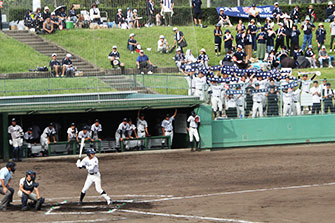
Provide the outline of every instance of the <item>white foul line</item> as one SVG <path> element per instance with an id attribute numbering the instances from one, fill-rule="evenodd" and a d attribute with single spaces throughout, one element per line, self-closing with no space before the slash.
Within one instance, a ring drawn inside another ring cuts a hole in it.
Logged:
<path id="1" fill-rule="evenodd" d="M 317 187 L 326 186 L 330 186 L 335 185 L 335 182 L 330 182 L 332 183 L 316 184 L 307 185 L 293 186 L 282 187 L 268 188 L 259 189 L 249 190 L 236 191 L 228 192 L 224 192 L 208 194 L 197 195 L 183 196 L 179 197 L 161 198 L 163 199 L 145 200 L 139 201 L 136 203 L 148 203 L 165 201 L 174 200 L 178 200 L 195 198 L 199 198 L 215 196 L 229 195 L 236 194 L 251 193 L 258 192 L 262 192 L 280 190 L 298 189 L 305 188 Z"/>

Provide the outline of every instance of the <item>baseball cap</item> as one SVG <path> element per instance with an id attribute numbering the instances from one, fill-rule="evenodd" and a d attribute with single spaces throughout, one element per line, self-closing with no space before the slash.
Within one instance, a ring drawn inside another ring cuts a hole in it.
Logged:
<path id="1" fill-rule="evenodd" d="M 69 53 L 67 53 L 66 56 L 67 57 L 71 58 L 73 56 Z"/>
<path id="2" fill-rule="evenodd" d="M 322 49 L 326 49 L 326 46 L 324 45 L 322 45 Z"/>
<path id="3" fill-rule="evenodd" d="M 99 122 L 99 119 L 95 119 L 95 122 Z"/>
<path id="4" fill-rule="evenodd" d="M 170 114 L 166 114 L 166 117 L 170 117 Z"/>
<path id="5" fill-rule="evenodd" d="M 226 29 L 225 33 L 229 32 L 230 34 L 230 30 L 228 29 Z"/>
<path id="6" fill-rule="evenodd" d="M 173 30 L 174 31 L 178 30 L 178 28 L 176 27 L 174 27 Z"/>
<path id="7" fill-rule="evenodd" d="M 165 38 L 164 35 L 160 35 L 160 39 L 164 39 Z"/>
<path id="8" fill-rule="evenodd" d="M 203 48 L 199 51 L 201 52 L 205 52 L 207 51 Z"/>
<path id="9" fill-rule="evenodd" d="M 131 37 L 136 36 L 134 35 L 136 34 L 132 33 L 128 36 Z"/>
<path id="10" fill-rule="evenodd" d="M 304 20 L 306 21 L 310 21 L 310 18 L 308 17 Z"/>
<path id="11" fill-rule="evenodd" d="M 137 12 L 137 9 L 134 9 L 133 12 Z"/>
<path id="12" fill-rule="evenodd" d="M 140 53 L 144 53 L 144 50 L 140 50 Z"/>
<path id="13" fill-rule="evenodd" d="M 260 84 L 259 83 L 255 83 L 255 86 L 260 86 Z"/>
<path id="14" fill-rule="evenodd" d="M 334 4 L 330 1 L 329 0 L 328 5 L 332 5 Z"/>
<path id="15" fill-rule="evenodd" d="M 319 26 L 324 26 L 324 24 L 323 23 L 319 23 L 318 27 Z"/>
<path id="16" fill-rule="evenodd" d="M 216 27 L 220 27 L 221 26 L 219 22 L 218 24 L 217 22 Z"/>
<path id="17" fill-rule="evenodd" d="M 221 7 L 219 11 L 224 11 L 223 7 L 222 9 Z"/>
<path id="18" fill-rule="evenodd" d="M 49 8 L 50 7 L 46 6 L 45 5 L 44 10 L 49 10 Z"/>
<path id="19" fill-rule="evenodd" d="M 72 124 L 71 122 L 71 126 L 75 126 L 75 125 L 74 121 Z"/>
<path id="20" fill-rule="evenodd" d="M 127 118 L 123 118 L 123 122 L 127 122 L 129 120 Z"/>
<path id="21" fill-rule="evenodd" d="M 14 118 L 13 117 L 11 121 L 13 122 L 16 122 L 16 119 Z"/>
<path id="22" fill-rule="evenodd" d="M 181 48 L 179 47 L 175 50 L 177 51 L 181 51 Z"/>
<path id="23" fill-rule="evenodd" d="M 55 12 L 53 12 L 52 11 L 51 16 L 55 15 Z"/>
<path id="24" fill-rule="evenodd" d="M 122 9 L 118 9 L 118 12 L 122 11 Z"/>
<path id="25" fill-rule="evenodd" d="M 33 129 L 34 128 L 30 127 L 29 126 L 28 131 L 33 131 Z"/>
<path id="26" fill-rule="evenodd" d="M 323 81 L 327 81 L 326 77 L 325 79 L 324 77 Z"/>
<path id="27" fill-rule="evenodd" d="M 241 48 L 242 50 L 242 46 L 241 45 L 237 45 L 237 48 Z"/>
<path id="28" fill-rule="evenodd" d="M 54 126 L 54 124 L 52 122 L 48 125 L 50 126 Z"/>
<path id="29" fill-rule="evenodd" d="M 313 46 L 311 45 L 309 45 L 308 48 L 313 48 Z"/>
<path id="30" fill-rule="evenodd" d="M 252 4 L 252 7 L 256 7 L 256 4 Z"/>
<path id="31" fill-rule="evenodd" d="M 116 47 L 115 45 L 111 48 L 116 49 L 117 49 L 117 45 Z"/>
<path id="32" fill-rule="evenodd" d="M 279 22 L 281 23 L 278 23 L 279 26 L 283 26 L 283 23 Z"/>
<path id="33" fill-rule="evenodd" d="M 55 54 L 54 52 L 52 55 L 53 58 L 53 56 L 57 56 L 56 52 Z"/>
<path id="34" fill-rule="evenodd" d="M 279 3 L 277 2 L 275 2 L 274 5 L 279 5 Z"/>
<path id="35" fill-rule="evenodd" d="M 84 125 L 83 130 L 88 130 L 88 128 L 89 127 L 85 126 Z"/>
<path id="36" fill-rule="evenodd" d="M 326 83 L 326 86 L 331 86 L 331 84 L 330 83 Z"/>

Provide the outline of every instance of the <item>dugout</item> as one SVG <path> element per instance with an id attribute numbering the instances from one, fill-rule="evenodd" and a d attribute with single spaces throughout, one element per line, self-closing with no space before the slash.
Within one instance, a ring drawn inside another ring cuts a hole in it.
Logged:
<path id="1" fill-rule="evenodd" d="M 175 128 L 175 135 L 172 148 L 186 147 L 186 119 L 190 112 L 201 103 L 199 97 L 189 96 L 169 95 L 147 94 L 139 94 L 133 91 L 128 92 L 119 92 L 97 93 L 58 95 L 28 96 L 22 96 L 4 97 L 0 98 L 0 108 L 1 114 L 0 118 L 1 128 L 1 144 L 0 155 L 6 161 L 9 157 L 9 150 L 7 130 L 11 118 L 15 117 L 19 125 L 23 126 L 24 132 L 28 128 L 34 125 L 39 127 L 41 132 L 51 122 L 55 123 L 58 133 L 58 141 L 66 141 L 66 132 L 71 123 L 75 122 L 79 129 L 85 125 L 89 125 L 93 123 L 95 119 L 99 119 L 103 127 L 103 138 L 114 138 L 115 132 L 124 117 L 131 118 L 135 123 L 138 110 L 142 110 L 148 123 L 149 133 L 154 136 L 159 135 L 160 123 L 164 118 L 167 113 L 173 114 L 176 107 L 179 111 L 174 124 Z"/>

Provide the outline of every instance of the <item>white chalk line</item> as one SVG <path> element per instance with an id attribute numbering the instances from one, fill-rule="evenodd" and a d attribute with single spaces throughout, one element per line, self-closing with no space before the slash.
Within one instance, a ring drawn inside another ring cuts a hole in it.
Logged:
<path id="1" fill-rule="evenodd" d="M 80 222 L 87 223 L 102 222 L 106 222 L 110 220 L 107 219 L 96 219 L 92 220 L 80 220 L 64 221 L 56 221 L 40 222 L 34 222 L 37 223 L 82 223 Z M 120 220 L 122 220 L 121 218 Z"/>
<path id="2" fill-rule="evenodd" d="M 249 190 L 236 191 L 226 192 L 214 193 L 210 194 L 194 195 L 187 196 L 173 197 L 159 199 L 147 200 L 135 201 L 138 203 L 148 203 L 165 201 L 176 200 L 188 199 L 195 198 L 199 198 L 215 196 L 229 195 L 236 194 L 251 193 L 258 192 L 262 192 L 280 190 L 299 189 L 316 187 L 329 186 L 335 185 L 335 182 L 330 182 L 332 183 L 316 184 L 307 185 L 293 186 L 282 187 L 268 188 Z"/>
<path id="3" fill-rule="evenodd" d="M 199 216 L 189 215 L 183 215 L 171 214 L 161 213 L 147 212 L 131 210 L 119 209 L 114 209 L 110 211 L 89 212 L 54 212 L 49 214 L 52 215 L 83 215 L 104 214 L 110 214 L 116 211 L 118 211 L 128 213 L 146 215 L 156 216 L 167 217 L 179 218 L 192 219 L 204 220 L 220 222 L 244 223 L 257 223 L 259 222 L 245 221 L 247 220 L 231 219 L 224 218 L 210 217 Z"/>

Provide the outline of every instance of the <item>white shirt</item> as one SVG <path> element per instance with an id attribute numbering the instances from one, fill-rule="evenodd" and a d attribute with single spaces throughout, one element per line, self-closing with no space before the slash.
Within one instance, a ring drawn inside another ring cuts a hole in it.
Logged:
<path id="1" fill-rule="evenodd" d="M 311 89 L 310 87 L 310 92 L 312 95 L 312 102 L 315 103 L 320 103 L 321 99 L 321 96 L 318 96 L 322 94 L 321 93 L 320 87 L 312 87 Z M 318 91 L 319 95 L 317 94 L 313 95 L 316 91 L 317 93 Z"/>
<path id="2" fill-rule="evenodd" d="M 90 157 L 85 157 L 81 162 L 77 162 L 77 167 L 81 167 L 85 166 L 85 167 L 87 170 L 89 174 L 95 173 L 99 173 L 99 162 L 98 160 L 95 156 L 91 159 L 88 158 Z"/>
<path id="3" fill-rule="evenodd" d="M 237 104 L 236 106 L 236 99 L 234 98 L 228 98 L 227 103 L 227 108 L 236 108 Z"/>
<path id="4" fill-rule="evenodd" d="M 302 90 L 298 89 L 292 92 L 292 98 L 293 102 L 299 102 L 300 100 L 300 95 L 301 91 Z"/>
<path id="5" fill-rule="evenodd" d="M 259 83 L 260 89 L 265 89 L 267 87 L 268 83 L 268 81 L 266 80 L 255 80 L 254 84 Z"/>
<path id="6" fill-rule="evenodd" d="M 138 131 L 142 132 L 146 131 L 145 130 L 148 126 L 147 122 L 145 121 L 147 120 L 143 120 L 139 119 L 137 121 L 137 127 Z"/>
<path id="7" fill-rule="evenodd" d="M 212 96 L 215 97 L 221 97 L 221 96 L 224 86 L 220 84 L 214 85 L 211 84 L 210 87 L 211 92 L 212 90 Z"/>
<path id="8" fill-rule="evenodd" d="M 313 82 L 310 80 L 301 80 L 301 85 L 302 83 L 301 88 L 302 92 L 309 93 L 310 89 L 310 84 Z"/>
<path id="9" fill-rule="evenodd" d="M 7 167 L 3 167 L 0 171 L 0 178 L 2 181 L 3 179 L 6 187 L 9 181 L 12 177 L 12 172 L 7 169 Z M 1 183 L 0 186 L 1 187 L 2 187 Z"/>
<path id="10" fill-rule="evenodd" d="M 93 136 L 96 135 L 98 135 L 98 132 L 102 132 L 102 126 L 100 123 L 97 127 L 95 124 L 92 124 L 91 129 L 91 133 L 92 131 Z"/>
<path id="11" fill-rule="evenodd" d="M 100 18 L 100 10 L 97 8 L 91 8 L 90 11 L 90 19 L 92 20 L 96 18 Z"/>
<path id="12" fill-rule="evenodd" d="M 80 139 L 85 138 L 83 139 L 90 138 L 90 133 L 88 130 L 85 134 L 83 131 L 83 130 L 79 132 L 78 137 Z"/>
<path id="13" fill-rule="evenodd" d="M 41 137 L 46 138 L 56 134 L 56 132 L 55 128 L 50 129 L 49 127 L 46 127 L 43 132 L 41 136 Z"/>
<path id="14" fill-rule="evenodd" d="M 70 135 L 70 138 L 75 138 L 77 136 L 78 132 L 77 128 L 72 129 L 71 126 L 69 129 L 68 127 L 67 134 Z"/>
<path id="15" fill-rule="evenodd" d="M 158 49 L 164 49 L 167 47 L 167 43 L 166 45 L 167 41 L 166 39 L 163 39 L 163 42 L 162 39 L 159 39 L 157 45 L 158 43 Z"/>
<path id="16" fill-rule="evenodd" d="M 174 117 L 171 117 L 171 118 L 167 120 L 165 118 L 162 122 L 161 125 L 162 129 L 163 127 L 165 131 L 171 131 L 173 130 L 173 126 L 172 123 L 174 119 Z"/>
<path id="17" fill-rule="evenodd" d="M 203 76 L 202 78 L 198 77 L 195 77 L 194 80 L 194 85 L 195 89 L 200 90 L 205 90 L 205 86 L 207 82 L 206 81 L 206 77 Z"/>
<path id="18" fill-rule="evenodd" d="M 198 128 L 198 123 L 194 120 L 197 118 L 199 118 L 199 123 L 200 121 L 200 116 L 196 115 L 195 117 L 191 116 L 188 117 L 190 118 L 186 119 L 188 120 L 186 121 L 190 123 L 190 127 L 194 128 Z"/>
<path id="19" fill-rule="evenodd" d="M 18 125 L 12 126 L 14 125 L 10 125 L 8 128 L 8 133 L 11 134 L 12 139 L 17 139 L 21 137 L 22 135 L 23 137 L 23 129 Z"/>
<path id="20" fill-rule="evenodd" d="M 292 102 L 292 91 L 285 93 L 284 91 L 283 94 L 283 103 L 286 104 L 291 104 Z"/>
<path id="21" fill-rule="evenodd" d="M 117 130 L 117 132 L 121 135 L 125 135 L 125 134 L 129 129 L 130 127 L 128 123 L 127 122 L 124 126 L 123 122 L 121 123 L 120 124 Z"/>
<path id="22" fill-rule="evenodd" d="M 256 16 L 259 11 L 256 7 L 255 10 L 252 6 L 249 10 L 249 13 L 254 16 Z"/>
<path id="23" fill-rule="evenodd" d="M 136 126 L 133 124 L 129 126 L 128 132 L 129 136 L 131 136 L 134 130 L 135 131 L 136 130 Z"/>
<path id="24" fill-rule="evenodd" d="M 335 35 L 335 22 L 332 22 L 330 23 L 331 35 Z"/>
<path id="25" fill-rule="evenodd" d="M 264 96 L 262 92 L 256 92 L 258 93 L 253 93 L 253 102 L 255 103 L 262 102 L 263 98 L 263 96 Z"/>
<path id="26" fill-rule="evenodd" d="M 242 107 L 244 102 L 244 95 L 240 95 L 242 94 L 234 96 L 236 97 L 236 102 L 237 106 Z"/>
<path id="27" fill-rule="evenodd" d="M 172 1 L 170 0 L 163 0 L 162 2 L 162 6 L 163 12 L 172 12 Z"/>

